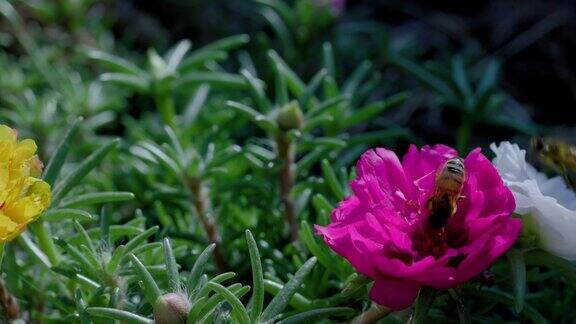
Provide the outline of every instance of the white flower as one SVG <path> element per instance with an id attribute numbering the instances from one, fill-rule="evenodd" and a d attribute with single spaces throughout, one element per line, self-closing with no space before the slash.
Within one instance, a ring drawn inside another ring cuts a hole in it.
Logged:
<path id="1" fill-rule="evenodd" d="M 544 174 L 536 170 L 533 166 L 526 162 L 526 151 L 520 149 L 518 145 L 507 142 L 503 142 L 498 146 L 491 144 L 491 149 L 497 155 L 493 161 L 505 183 L 512 191 L 516 201 L 516 213 L 523 216 L 524 226 L 529 226 L 539 237 L 541 247 L 551 253 L 569 260 L 576 260 L 576 193 L 569 188 L 561 177 L 549 178 Z"/>

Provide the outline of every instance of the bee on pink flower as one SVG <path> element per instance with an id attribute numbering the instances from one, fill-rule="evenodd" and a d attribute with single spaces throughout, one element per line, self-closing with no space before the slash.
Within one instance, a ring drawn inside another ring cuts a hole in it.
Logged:
<path id="1" fill-rule="evenodd" d="M 357 164 L 357 177 L 351 184 L 353 194 L 340 203 L 331 215 L 332 223 L 325 227 L 317 226 L 317 231 L 334 251 L 346 258 L 358 272 L 375 280 L 369 295 L 374 301 L 393 310 L 399 310 L 410 306 L 423 286 L 444 289 L 454 287 L 475 277 L 484 271 L 513 245 L 520 233 L 522 225 L 519 219 L 510 218 L 516 205 L 513 196 L 490 161 L 477 148 L 461 160 L 455 150 L 442 144 L 431 147 L 425 145 L 420 151 L 412 145 L 401 162 L 394 152 L 381 148 L 364 152 Z"/>

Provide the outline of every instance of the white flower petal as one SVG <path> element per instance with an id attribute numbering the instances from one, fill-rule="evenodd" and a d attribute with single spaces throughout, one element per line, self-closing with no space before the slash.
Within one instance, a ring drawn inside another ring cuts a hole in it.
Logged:
<path id="1" fill-rule="evenodd" d="M 526 161 L 526 151 L 520 149 L 518 145 L 507 142 L 503 142 L 497 146 L 493 143 L 490 147 L 496 155 L 493 162 L 506 184 L 513 193 L 516 201 L 516 212 L 524 217 L 536 226 L 540 239 L 542 247 L 552 253 L 570 260 L 576 260 L 576 193 L 569 188 L 561 177 L 548 178 L 545 174 L 538 171 Z"/>

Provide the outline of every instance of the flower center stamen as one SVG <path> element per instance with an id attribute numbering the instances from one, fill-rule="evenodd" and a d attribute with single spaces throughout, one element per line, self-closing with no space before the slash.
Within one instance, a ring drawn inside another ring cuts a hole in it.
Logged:
<path id="1" fill-rule="evenodd" d="M 468 231 L 464 223 L 457 218 L 451 218 L 445 226 L 439 228 L 432 225 L 426 220 L 417 225 L 413 235 L 413 249 L 419 254 L 419 258 L 423 258 L 429 256 L 433 256 L 436 258 L 440 258 L 450 248 L 457 248 L 465 245 L 468 240 Z"/>

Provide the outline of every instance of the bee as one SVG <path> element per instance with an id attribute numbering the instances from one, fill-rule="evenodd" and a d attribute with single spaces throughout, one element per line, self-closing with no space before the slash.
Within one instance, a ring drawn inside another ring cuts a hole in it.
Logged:
<path id="1" fill-rule="evenodd" d="M 442 230 L 447 224 L 450 218 L 456 213 L 458 200 L 462 198 L 461 193 L 466 177 L 466 171 L 463 159 L 457 157 L 448 160 L 436 174 L 434 193 L 427 203 L 427 207 L 430 213 L 427 221 L 430 228 L 437 230 Z"/>
<path id="2" fill-rule="evenodd" d="M 576 147 L 573 146 L 561 140 L 547 137 L 536 137 L 531 140 L 530 147 L 530 156 L 543 166 L 563 176 L 566 182 L 571 188 L 576 189 Z"/>

